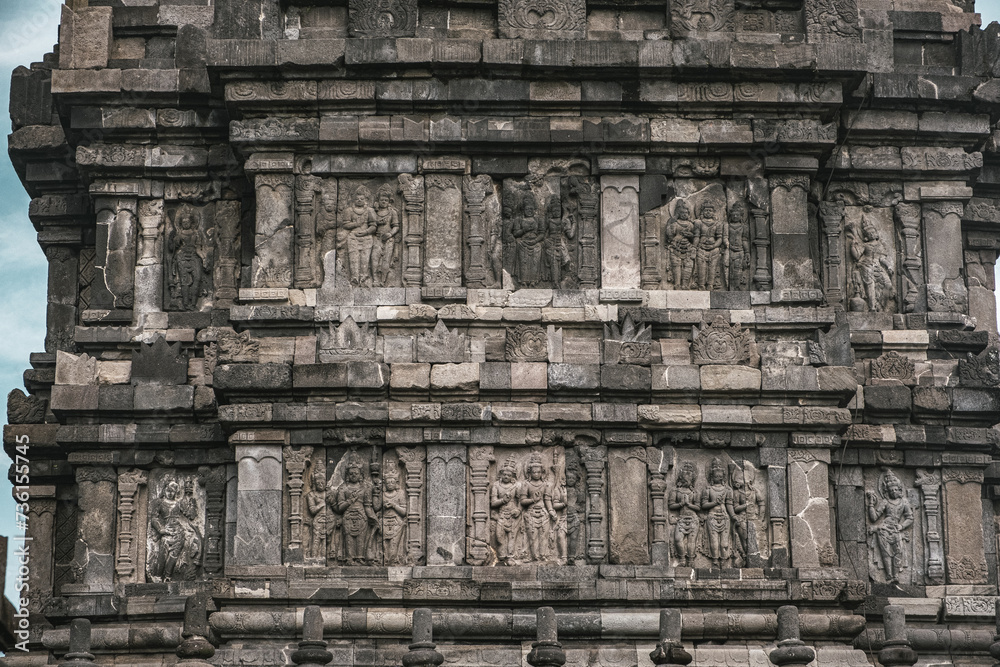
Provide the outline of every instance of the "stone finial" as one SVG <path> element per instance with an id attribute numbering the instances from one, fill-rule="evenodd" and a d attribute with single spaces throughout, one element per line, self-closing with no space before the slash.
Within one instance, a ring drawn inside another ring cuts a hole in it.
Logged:
<path id="1" fill-rule="evenodd" d="M 660 636 L 655 650 L 650 653 L 650 659 L 657 665 L 688 665 L 693 659 L 692 655 L 683 649 L 681 642 L 682 618 L 680 610 L 673 608 L 660 610 L 659 626 Z"/>
<path id="2" fill-rule="evenodd" d="M 409 644 L 409 651 L 402 658 L 403 667 L 430 667 L 439 665 L 443 663 L 444 657 L 436 650 L 436 646 L 433 642 L 433 622 L 431 609 L 419 608 L 413 611 L 412 634 L 413 643 Z"/>
<path id="3" fill-rule="evenodd" d="M 204 667 L 210 664 L 206 661 L 215 655 L 215 648 L 207 638 L 209 633 L 208 622 L 208 601 L 204 593 L 187 597 L 185 603 L 184 623 L 182 632 L 183 640 L 174 652 L 181 660 L 177 663 L 186 667 Z"/>
<path id="4" fill-rule="evenodd" d="M 327 642 L 323 640 L 324 625 L 321 608 L 315 605 L 305 607 L 303 621 L 303 640 L 298 643 L 298 649 L 292 653 L 291 657 L 293 664 L 305 667 L 320 667 L 329 663 L 333 660 L 333 655 L 327 648 Z"/>
<path id="5" fill-rule="evenodd" d="M 91 641 L 91 622 L 86 619 L 78 618 L 71 621 L 70 628 L 69 649 L 59 667 L 95 667 L 94 655 L 90 653 Z"/>
<path id="6" fill-rule="evenodd" d="M 905 615 L 905 608 L 901 605 L 887 605 L 884 609 L 883 619 L 884 623 L 885 639 L 883 647 L 879 652 L 879 662 L 887 667 L 908 667 L 914 664 L 918 658 L 917 654 L 911 647 L 907 635 Z"/>
<path id="7" fill-rule="evenodd" d="M 534 667 L 560 667 L 566 663 L 566 654 L 558 641 L 557 630 L 557 624 L 554 609 L 550 607 L 541 607 L 536 612 L 536 629 L 537 641 L 532 644 L 532 648 L 527 657 L 528 663 Z"/>
<path id="8" fill-rule="evenodd" d="M 768 655 L 770 662 L 779 667 L 803 667 L 815 659 L 815 651 L 803 643 L 800 638 L 800 632 L 798 610 L 794 605 L 787 605 L 778 608 L 777 613 L 778 622 L 777 641 L 777 647 Z"/>

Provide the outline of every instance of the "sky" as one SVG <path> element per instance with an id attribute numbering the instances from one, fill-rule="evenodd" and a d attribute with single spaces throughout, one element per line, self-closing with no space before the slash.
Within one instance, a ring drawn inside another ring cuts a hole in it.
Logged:
<path id="1" fill-rule="evenodd" d="M 34 231 L 27 217 L 29 198 L 21 186 L 4 150 L 0 155 L 0 314 L 0 400 L 13 388 L 23 388 L 22 372 L 29 367 L 29 353 L 44 351 L 46 289 L 46 261 L 36 242 Z M 0 72 L 9 72 L 17 66 L 40 60 L 56 41 L 61 0 L 0 0 Z M 0 482 L 0 535 L 14 535 L 14 507 L 4 473 Z M 9 101 L 9 85 L 5 75 L 0 81 L 0 134 L 10 134 L 10 123 L 6 111 Z M 977 5 L 985 25 L 992 21 L 1000 21 L 1000 0 L 978 0 Z M 6 595 L 14 600 L 13 578 L 8 576 Z M 11 461 L 0 453 L 0 471 L 6 471 Z M 13 549 L 9 549 L 7 571 L 13 573 Z"/>

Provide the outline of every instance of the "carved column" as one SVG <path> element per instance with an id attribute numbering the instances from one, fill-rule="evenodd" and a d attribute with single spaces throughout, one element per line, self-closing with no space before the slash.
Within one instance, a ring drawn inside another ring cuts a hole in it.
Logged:
<path id="1" fill-rule="evenodd" d="M 53 597 L 54 591 L 55 517 L 56 511 L 55 486 L 30 486 L 28 513 L 28 523 L 25 533 L 29 549 L 32 554 L 27 597 L 29 601 L 29 612 L 40 613 L 46 601 Z"/>
<path id="2" fill-rule="evenodd" d="M 225 465 L 211 468 L 206 467 L 199 470 L 206 495 L 205 503 L 206 507 L 205 540 L 203 567 L 206 575 L 215 575 L 221 573 L 223 566 L 224 517 L 227 473 Z"/>
<path id="3" fill-rule="evenodd" d="M 215 305 L 222 308 L 230 307 L 237 296 L 240 270 L 240 249 L 241 235 L 240 230 L 241 208 L 240 202 L 223 200 L 215 203 L 216 253 L 216 265 L 214 269 Z"/>
<path id="4" fill-rule="evenodd" d="M 134 520 L 136 508 L 136 502 L 140 486 L 146 484 L 148 478 L 144 470 L 128 470 L 118 474 L 118 537 L 116 571 L 120 583 L 135 583 L 138 579 L 134 576 L 139 565 L 138 549 L 139 537 Z"/>
<path id="5" fill-rule="evenodd" d="M 810 251 L 809 231 L 808 194 L 810 178 L 802 174 L 782 174 L 770 176 L 772 221 L 771 226 L 772 248 L 772 260 L 774 267 L 774 290 L 815 288 L 816 275 Z"/>
<path id="6" fill-rule="evenodd" d="M 588 496 L 587 511 L 587 555 L 590 562 L 597 563 L 604 561 L 607 555 L 607 549 L 606 530 L 604 525 L 606 513 L 605 488 L 605 462 L 607 458 L 607 448 L 603 446 L 579 446 L 578 450 L 586 472 L 586 483 Z"/>
<path id="7" fill-rule="evenodd" d="M 928 311 L 936 313 L 949 313 L 966 314 L 968 309 L 968 300 L 967 291 L 962 275 L 964 264 L 962 245 L 958 241 L 961 237 L 961 222 L 964 209 L 963 203 L 958 201 L 940 201 L 922 204 L 924 226 L 927 270 L 926 294 Z"/>
<path id="8" fill-rule="evenodd" d="M 293 190 L 296 176 L 286 173 L 262 173 L 255 176 L 257 206 L 255 240 L 255 253 L 252 263 L 251 287 L 260 288 L 291 287 L 293 275 Z"/>
<path id="9" fill-rule="evenodd" d="M 598 254 L 600 191 L 594 178 L 581 179 L 581 183 L 586 183 L 588 187 L 581 189 L 578 195 L 579 211 L 581 223 L 579 232 L 580 242 L 580 261 L 579 276 L 581 289 L 593 289 L 598 287 L 600 276 L 600 264 Z"/>
<path id="10" fill-rule="evenodd" d="M 260 430 L 256 431 L 239 431 L 230 438 L 235 447 L 235 455 L 238 468 L 236 502 L 236 521 L 233 550 L 233 565 L 281 565 L 281 541 L 275 537 L 282 534 L 281 516 L 282 498 L 282 447 L 288 443 L 288 432 L 276 430 Z"/>
<path id="11" fill-rule="evenodd" d="M 95 279 L 91 286 L 91 309 L 100 310 L 131 309 L 134 304 L 134 279 L 137 246 L 136 237 L 137 200 L 133 198 L 111 197 L 99 197 L 95 199 L 96 223 L 96 234 Z"/>
<path id="12" fill-rule="evenodd" d="M 926 545 L 926 575 L 928 583 L 941 585 L 944 581 L 944 563 L 940 515 L 940 498 L 941 482 L 935 474 L 918 470 L 915 485 L 921 490 L 924 519 L 924 534 Z"/>
<path id="13" fill-rule="evenodd" d="M 316 286 L 315 263 L 316 227 L 316 201 L 317 192 L 321 190 L 321 180 L 313 176 L 298 175 L 296 179 L 295 190 L 295 258 L 294 281 L 295 287 L 304 288 Z"/>
<path id="14" fill-rule="evenodd" d="M 302 532 L 303 516 L 302 512 L 303 474 L 313 452 L 313 447 L 284 447 L 284 460 L 287 477 L 288 501 L 288 527 L 287 548 L 290 553 L 289 560 L 294 556 L 296 561 L 300 559 L 302 554 Z"/>
<path id="15" fill-rule="evenodd" d="M 641 287 L 646 290 L 654 290 L 660 288 L 661 278 L 658 263 L 660 250 L 659 237 L 659 228 L 657 224 L 657 216 L 653 214 L 644 214 L 642 218 L 642 254 Z"/>
<path id="16" fill-rule="evenodd" d="M 902 237 L 902 248 L 903 256 L 902 261 L 903 295 L 902 304 L 903 312 L 922 312 L 926 310 L 926 298 L 924 294 L 924 279 L 921 236 L 920 232 L 921 214 L 921 208 L 919 204 L 907 203 L 896 204 L 895 210 L 896 216 L 900 224 L 900 233 Z"/>
<path id="17" fill-rule="evenodd" d="M 819 212 L 826 241 L 825 250 L 826 254 L 824 262 L 825 268 L 823 284 L 825 297 L 828 304 L 842 309 L 844 304 L 843 275 L 843 245 L 842 236 L 844 212 L 844 204 L 840 202 L 821 202 L 819 206 Z"/>
<path id="18" fill-rule="evenodd" d="M 631 564 L 642 565 L 651 563 L 649 553 L 646 455 L 644 446 L 608 448 L 610 560 L 614 564 Z"/>
<path id="19" fill-rule="evenodd" d="M 601 205 L 601 286 L 605 288 L 626 289 L 639 289 L 641 282 L 640 271 L 639 208 L 638 194 L 639 188 L 639 176 L 627 175 L 606 175 L 601 177 L 602 200 Z"/>
<path id="20" fill-rule="evenodd" d="M 469 251 L 469 258 L 466 276 L 466 285 L 471 288 L 486 288 L 486 271 L 484 247 L 485 241 L 485 234 L 483 218 L 485 197 L 492 191 L 492 180 L 490 176 L 484 174 L 473 177 L 465 176 L 464 183 L 465 211 L 469 227 L 468 247 Z"/>
<path id="21" fill-rule="evenodd" d="M 405 257 L 403 271 L 403 284 L 407 287 L 420 287 L 423 280 L 423 256 L 422 249 L 424 238 L 424 204 L 425 198 L 423 177 L 409 174 L 400 174 L 398 178 L 404 202 L 405 225 L 404 230 Z"/>
<path id="22" fill-rule="evenodd" d="M 465 445 L 442 444 L 427 446 L 428 473 L 427 522 L 427 565 L 462 565 L 466 555 L 466 464 L 467 454 Z"/>
<path id="23" fill-rule="evenodd" d="M 75 576 L 75 583 L 63 585 L 63 595 L 113 594 L 115 509 L 115 500 L 117 477 L 112 467 L 83 467 L 76 470 L 78 515 L 77 535 L 71 567 Z"/>
<path id="24" fill-rule="evenodd" d="M 835 539 L 831 524 L 828 467 L 830 460 L 830 451 L 825 449 L 788 449 L 788 510 L 791 545 L 791 567 L 815 567 L 836 565 L 837 560 L 834 544 Z"/>
<path id="25" fill-rule="evenodd" d="M 649 489 L 652 506 L 650 518 L 652 525 L 652 563 L 657 564 L 669 564 L 669 548 L 666 529 L 668 517 L 666 513 L 665 496 L 667 486 L 663 468 L 665 467 L 663 453 L 659 448 L 651 447 L 647 450 L 647 464 L 649 475 Z"/>
<path id="26" fill-rule="evenodd" d="M 751 213 L 753 220 L 753 241 L 756 259 L 753 280 L 754 286 L 759 290 L 769 291 L 772 286 L 772 280 L 770 256 L 770 229 L 768 213 L 762 208 L 752 208 Z"/>
<path id="27" fill-rule="evenodd" d="M 489 520 L 490 516 L 489 497 L 489 481 L 488 474 L 490 463 L 495 461 L 493 446 L 472 447 L 469 452 L 469 486 L 472 506 L 470 511 L 471 525 L 471 535 L 468 558 L 468 562 L 473 565 L 484 564 L 488 558 L 490 551 Z"/>
<path id="28" fill-rule="evenodd" d="M 989 457 L 981 454 L 942 453 L 945 509 L 947 543 L 946 548 L 947 584 L 982 584 L 987 582 L 987 572 L 985 558 L 985 545 L 982 521 L 982 486 L 984 479 L 984 466 L 989 463 Z"/>
<path id="29" fill-rule="evenodd" d="M 141 325 L 145 314 L 162 311 L 163 277 L 163 251 L 162 244 L 164 224 L 164 201 L 160 199 L 140 200 L 138 207 L 138 215 L 140 230 L 138 253 L 139 257 L 135 271 L 135 322 Z"/>
<path id="30" fill-rule="evenodd" d="M 423 281 L 427 295 L 438 299 L 449 295 L 454 288 L 461 288 L 462 281 L 462 177 L 456 174 L 444 173 L 427 173 L 424 177 L 427 210 L 433 213 L 425 218 L 424 263 Z"/>
<path id="31" fill-rule="evenodd" d="M 403 465 L 406 472 L 405 485 L 407 500 L 407 541 L 406 550 L 408 563 L 419 564 L 424 562 L 424 520 L 422 491 L 424 486 L 424 469 L 426 458 L 426 450 L 422 447 L 398 447 L 396 451 L 398 459 Z"/>

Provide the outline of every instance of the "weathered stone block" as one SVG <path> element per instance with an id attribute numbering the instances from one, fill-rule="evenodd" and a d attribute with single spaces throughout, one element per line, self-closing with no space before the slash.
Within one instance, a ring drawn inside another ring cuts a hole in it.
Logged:
<path id="1" fill-rule="evenodd" d="M 268 363 L 270 364 L 223 364 L 216 367 L 213 377 L 213 386 L 220 390 L 238 390 L 242 391 L 257 390 L 279 390 L 292 388 L 292 366 L 285 364 Z"/>
<path id="2" fill-rule="evenodd" d="M 430 381 L 432 389 L 443 390 L 466 391 L 474 392 L 478 390 L 480 377 L 480 364 L 474 363 L 463 363 L 459 364 L 434 364 L 431 368 Z"/>

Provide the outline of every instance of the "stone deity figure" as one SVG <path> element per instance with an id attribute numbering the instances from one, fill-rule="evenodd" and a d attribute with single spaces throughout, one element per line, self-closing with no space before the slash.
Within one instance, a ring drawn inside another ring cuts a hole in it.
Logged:
<path id="1" fill-rule="evenodd" d="M 737 546 L 746 567 L 759 566 L 760 553 L 757 532 L 757 520 L 764 511 L 764 500 L 756 490 L 754 486 L 756 471 L 751 464 L 738 465 L 734 463 L 731 467 L 731 479 L 733 499 L 733 524 L 738 542 Z"/>
<path id="2" fill-rule="evenodd" d="M 304 541 L 306 558 L 311 559 L 325 560 L 327 537 L 329 532 L 331 520 L 326 508 L 325 478 L 322 469 L 315 469 L 312 474 L 311 479 L 312 484 L 309 492 L 305 494 L 306 519 L 304 523 L 306 528 L 306 533 Z"/>
<path id="3" fill-rule="evenodd" d="M 388 286 L 393 268 L 397 262 L 397 246 L 401 231 L 401 227 L 393 196 L 393 188 L 388 184 L 384 184 L 377 190 L 375 202 L 375 210 L 377 221 L 377 231 L 371 260 L 374 279 L 379 286 Z"/>
<path id="4" fill-rule="evenodd" d="M 568 497 L 569 490 L 566 485 L 559 482 L 558 468 L 552 465 L 551 469 L 554 481 L 550 490 L 552 508 L 556 511 L 557 518 L 553 527 L 554 531 L 554 544 L 556 557 L 560 563 L 566 562 L 568 547 L 567 543 Z M 566 472 L 566 479 L 570 474 Z"/>
<path id="5" fill-rule="evenodd" d="M 912 526 L 914 521 L 912 508 L 904 493 L 901 482 L 895 474 L 887 469 L 879 478 L 879 492 L 868 490 L 866 494 L 866 504 L 870 522 L 868 531 L 872 538 L 873 555 L 877 558 L 883 570 L 888 583 L 898 583 L 901 569 L 905 567 L 905 558 L 904 543 L 909 541 L 908 535 L 904 532 Z"/>
<path id="6" fill-rule="evenodd" d="M 544 251 L 543 244 L 545 236 L 545 222 L 537 217 L 537 202 L 534 194 L 528 187 L 514 192 L 518 204 L 514 211 L 511 226 L 511 233 L 515 242 L 517 288 L 533 288 L 541 286 L 544 279 L 543 255 Z"/>
<path id="7" fill-rule="evenodd" d="M 859 234 L 855 225 L 848 230 L 851 256 L 855 262 L 852 273 L 853 293 L 850 302 L 851 310 L 860 311 L 882 312 L 888 309 L 889 303 L 895 296 L 895 288 L 893 284 L 893 268 L 889 255 L 874 223 L 865 214 L 862 218 L 861 230 Z"/>
<path id="8" fill-rule="evenodd" d="M 184 495 L 179 497 L 182 489 L 176 479 L 169 478 L 164 485 L 160 497 L 155 499 L 150 509 L 150 531 L 154 547 L 150 552 L 148 570 L 152 580 L 166 582 L 178 580 L 193 580 L 201 560 L 202 536 L 195 522 L 198 516 L 198 506 L 193 490 L 193 482 L 186 483 Z"/>
<path id="9" fill-rule="evenodd" d="M 741 291 L 748 290 L 750 285 L 750 274 L 751 250 L 749 228 L 749 210 L 746 202 L 741 200 L 734 203 L 729 212 L 729 230 L 728 234 L 729 260 L 729 278 L 728 289 L 735 291 Z"/>
<path id="10" fill-rule="evenodd" d="M 171 298 L 184 310 L 194 310 L 202 293 L 202 282 L 207 260 L 207 241 L 203 235 L 195 215 L 189 208 L 183 208 L 178 211 L 176 229 L 167 241 L 167 250 L 171 259 L 169 265 L 169 286 Z"/>
<path id="11" fill-rule="evenodd" d="M 486 265 L 490 275 L 491 280 L 491 284 L 502 285 L 503 279 L 503 240 L 502 229 L 500 224 L 489 225 L 489 230 L 486 248 L 488 254 Z"/>
<path id="12" fill-rule="evenodd" d="M 386 565 L 402 565 L 406 563 L 407 524 L 406 519 L 408 512 L 406 491 L 401 488 L 398 473 L 391 470 L 384 475 L 383 511 L 382 524 L 384 557 Z"/>
<path id="13" fill-rule="evenodd" d="M 529 560 L 533 562 L 540 562 L 546 560 L 549 554 L 549 538 L 551 534 L 551 524 L 556 522 L 557 516 L 552 505 L 550 488 L 544 477 L 545 470 L 540 457 L 537 453 L 532 455 L 525 470 L 525 479 L 518 489 L 517 498 L 522 510 L 522 519 L 528 552 Z"/>
<path id="14" fill-rule="evenodd" d="M 673 538 L 675 555 L 682 565 L 688 567 L 693 566 L 697 551 L 700 523 L 699 513 L 701 506 L 695 488 L 697 470 L 692 462 L 684 462 L 677 473 L 674 487 L 668 497 L 668 508 L 677 514 L 671 516 L 671 522 L 675 524 Z"/>
<path id="15" fill-rule="evenodd" d="M 519 485 L 517 479 L 516 465 L 512 457 L 507 459 L 498 472 L 498 478 L 492 485 L 490 489 L 490 503 L 493 522 L 494 534 L 497 544 L 497 557 L 500 564 L 509 565 L 513 564 L 516 553 L 516 542 L 521 511 L 517 499 Z"/>
<path id="16" fill-rule="evenodd" d="M 572 287 L 574 282 L 575 262 L 571 249 L 577 233 L 577 227 L 573 217 L 562 213 L 560 202 L 557 197 L 551 197 L 546 215 L 548 231 L 545 241 L 545 251 L 552 287 L 568 289 Z"/>
<path id="17" fill-rule="evenodd" d="M 345 482 L 335 491 L 332 507 L 340 514 L 342 537 L 343 558 L 346 563 L 358 565 L 370 564 L 373 559 L 370 540 L 377 523 L 377 516 L 372 500 L 372 489 L 364 482 L 360 462 L 352 461 L 348 463 Z"/>
<path id="18" fill-rule="evenodd" d="M 565 499 L 559 501 L 565 503 L 565 536 L 566 551 L 565 556 L 567 564 L 586 563 L 586 533 L 585 529 L 587 497 L 579 464 L 575 461 L 567 461 L 565 472 Z M 554 495 L 553 500 L 553 508 L 560 511 Z M 557 542 L 559 528 L 557 527 Z"/>
<path id="19" fill-rule="evenodd" d="M 331 183 L 324 183 L 319 200 L 320 204 L 316 218 L 316 232 L 321 241 L 321 256 L 335 248 L 336 244 L 337 198 L 336 182 Z"/>
<path id="20" fill-rule="evenodd" d="M 670 279 L 675 289 L 692 289 L 695 260 L 695 223 L 691 219 L 691 212 L 690 207 L 684 199 L 677 201 L 673 216 L 666 225 L 666 244 L 669 254 L 669 263 Z"/>
<path id="21" fill-rule="evenodd" d="M 707 511 L 706 524 L 706 532 L 708 555 L 714 567 L 721 568 L 731 558 L 731 534 L 733 514 L 733 492 L 726 482 L 726 471 L 721 459 L 715 458 L 711 461 L 708 477 L 708 486 L 701 493 L 701 509 Z"/>
<path id="22" fill-rule="evenodd" d="M 378 228 L 378 218 L 371 204 L 371 191 L 362 185 L 355 190 L 351 204 L 344 213 L 342 222 L 343 242 L 347 251 L 351 285 L 369 287 L 373 285 L 372 255 L 375 235 Z"/>
<path id="23" fill-rule="evenodd" d="M 722 289 L 722 253 L 724 242 L 723 224 L 721 220 L 716 219 L 715 206 L 709 202 L 702 203 L 700 214 L 695 226 L 695 243 L 697 255 L 698 280 L 697 287 L 702 290 Z"/>

